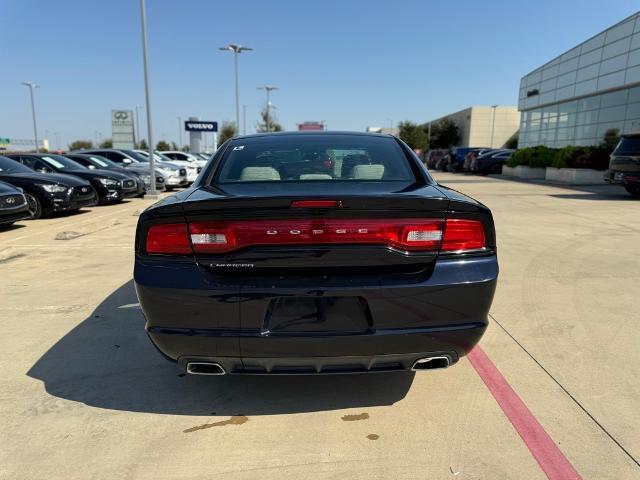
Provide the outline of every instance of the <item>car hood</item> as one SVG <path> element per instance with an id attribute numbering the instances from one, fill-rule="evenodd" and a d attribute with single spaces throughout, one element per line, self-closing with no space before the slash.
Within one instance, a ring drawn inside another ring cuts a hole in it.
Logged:
<path id="1" fill-rule="evenodd" d="M 0 195 L 5 194 L 15 194 L 20 192 L 18 191 L 16 187 L 4 182 L 0 181 Z"/>
<path id="2" fill-rule="evenodd" d="M 62 184 L 69 187 L 84 186 L 90 185 L 86 181 L 80 178 L 65 174 L 54 174 L 34 172 L 32 173 L 18 173 L 10 174 L 8 178 L 18 178 L 26 180 L 31 180 L 35 183 Z"/>

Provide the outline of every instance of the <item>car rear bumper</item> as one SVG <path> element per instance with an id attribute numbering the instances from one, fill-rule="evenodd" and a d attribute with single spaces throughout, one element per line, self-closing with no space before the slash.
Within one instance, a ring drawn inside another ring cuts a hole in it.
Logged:
<path id="1" fill-rule="evenodd" d="M 621 185 L 629 183 L 640 183 L 640 172 L 629 172 L 613 170 L 607 170 L 604 174 L 603 178 L 605 182 L 612 184 L 617 184 Z"/>
<path id="2" fill-rule="evenodd" d="M 137 294 L 146 318 L 146 330 L 152 342 L 165 356 L 183 366 L 190 361 L 205 361 L 219 363 L 229 373 L 346 373 L 368 371 L 409 370 L 416 359 L 445 354 L 453 364 L 477 344 L 487 327 L 487 319 L 497 280 L 498 270 L 497 258 L 493 255 L 465 260 L 438 260 L 429 278 L 421 282 L 380 286 L 354 287 L 347 283 L 341 287 L 314 288 L 313 296 L 356 296 L 367 300 L 373 321 L 372 328 L 357 333 L 288 332 L 274 333 L 267 328 L 243 328 L 241 308 L 250 311 L 254 302 L 254 311 L 265 312 L 265 326 L 267 321 L 269 299 L 279 295 L 289 298 L 310 293 L 308 288 L 256 291 L 241 295 L 234 287 L 206 282 L 195 264 L 175 264 L 169 268 L 161 262 L 154 264 L 137 259 L 134 274 Z"/>

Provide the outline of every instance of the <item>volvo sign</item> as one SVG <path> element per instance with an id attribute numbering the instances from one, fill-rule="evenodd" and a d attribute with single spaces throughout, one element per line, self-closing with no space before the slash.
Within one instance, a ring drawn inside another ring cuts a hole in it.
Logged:
<path id="1" fill-rule="evenodd" d="M 218 132 L 218 126 L 217 122 L 207 121 L 193 120 L 185 121 L 185 131 L 206 132 Z"/>

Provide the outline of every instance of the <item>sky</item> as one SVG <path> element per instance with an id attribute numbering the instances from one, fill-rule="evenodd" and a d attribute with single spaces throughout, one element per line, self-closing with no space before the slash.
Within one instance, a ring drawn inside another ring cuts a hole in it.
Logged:
<path id="1" fill-rule="evenodd" d="M 217 50 L 228 43 L 239 43 L 255 49 L 240 55 L 240 104 L 247 104 L 247 134 L 254 131 L 265 93 L 256 87 L 267 84 L 281 88 L 271 94 L 278 120 L 286 130 L 295 130 L 299 121 L 325 121 L 329 129 L 363 131 L 368 126 L 388 126 L 407 119 L 421 123 L 472 105 L 516 105 L 520 77 L 549 60 L 635 12 L 638 3 L 628 0 L 587 1 L 453 0 L 352 0 L 290 1 L 146 0 L 148 29 L 151 107 L 154 140 L 178 141 L 178 119 L 193 116 L 218 122 L 235 120 L 235 97 L 232 53 Z M 144 93 L 139 0 L 2 0 L 0 38 L 0 137 L 33 138 L 28 89 L 20 83 L 29 80 L 42 86 L 35 90 L 39 138 L 48 137 L 51 147 L 65 148 L 74 139 L 110 138 L 110 110 L 145 106 Z M 142 112 L 141 127 L 147 123 Z"/>

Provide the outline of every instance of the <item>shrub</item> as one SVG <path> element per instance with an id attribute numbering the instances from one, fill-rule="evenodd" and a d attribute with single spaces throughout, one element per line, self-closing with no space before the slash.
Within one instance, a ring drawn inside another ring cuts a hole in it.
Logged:
<path id="1" fill-rule="evenodd" d="M 532 147 L 521 149 L 515 152 L 506 162 L 509 167 L 514 167 L 519 165 L 532 167 L 533 168 L 543 168 L 549 166 L 551 166 L 555 158 L 557 150 L 544 146 L 535 146 L 537 147 Z"/>
<path id="2" fill-rule="evenodd" d="M 584 147 L 566 146 L 558 151 L 556 156 L 551 166 L 558 168 L 586 168 L 598 170 L 606 170 L 608 167 L 611 149 L 602 146 L 596 147 Z"/>

